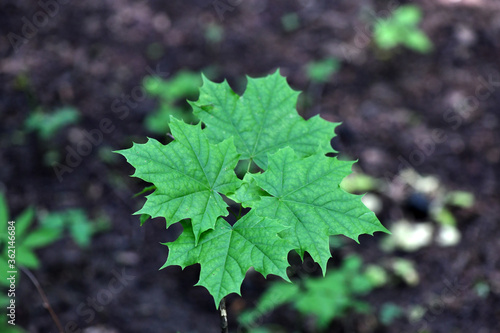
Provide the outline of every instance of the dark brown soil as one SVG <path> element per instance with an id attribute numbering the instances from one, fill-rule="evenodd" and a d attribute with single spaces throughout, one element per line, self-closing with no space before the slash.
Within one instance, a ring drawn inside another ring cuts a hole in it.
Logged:
<path id="1" fill-rule="evenodd" d="M 34 272 L 67 332 L 218 332 L 218 314 L 207 290 L 195 286 L 199 267 L 157 269 L 165 262 L 168 250 L 159 243 L 172 240 L 180 233 L 180 225 L 165 231 L 164 222 L 156 219 L 139 228 L 138 217 L 131 214 L 140 208 L 143 199 L 131 198 L 145 184 L 128 176 L 134 171 L 121 157 L 102 160 L 104 152 L 126 148 L 152 134 L 142 124 L 146 115 L 154 110 L 155 102 L 146 98 L 131 104 L 126 113 L 113 112 L 113 102 L 135 92 L 145 76 L 155 72 L 166 79 L 181 69 L 200 71 L 210 66 L 215 79 L 226 78 L 236 90 L 242 91 L 244 75 L 263 76 L 280 69 L 294 89 L 304 91 L 311 99 L 299 101 L 299 112 L 306 117 L 319 113 L 327 120 L 343 122 L 332 145 L 342 154 L 358 160 L 358 168 L 369 175 L 381 178 L 390 189 L 397 180 L 398 171 L 409 166 L 421 174 L 437 176 L 443 188 L 473 192 L 477 200 L 473 208 L 453 210 L 462 239 L 457 246 L 443 247 L 434 244 L 415 252 L 384 253 L 379 246 L 381 235 L 361 237 L 359 246 L 351 241 L 333 256 L 332 266 L 348 253 L 358 253 L 368 263 L 382 263 L 398 256 L 415 261 L 421 282 L 414 287 L 396 280 L 366 296 L 375 311 L 369 315 L 354 314 L 333 322 L 326 332 L 499 332 L 500 314 L 500 6 L 496 0 L 418 0 L 425 13 L 422 27 L 434 44 L 434 51 L 426 56 L 404 49 L 383 53 L 374 46 L 364 18 L 387 9 L 390 2 L 373 0 L 233 1 L 148 1 L 117 0 L 56 3 L 57 12 L 38 28 L 25 27 L 26 21 L 33 22 L 42 8 L 37 1 L 3 1 L 0 7 L 0 166 L 0 189 L 6 194 L 13 218 L 29 205 L 41 212 L 82 206 L 91 217 L 107 214 L 112 228 L 93 237 L 91 248 L 82 251 L 69 237 L 37 252 L 43 266 Z M 49 111 L 66 104 L 77 107 L 82 119 L 47 142 L 24 130 L 24 120 L 38 105 Z M 56 328 L 30 280 L 22 276 L 17 294 L 17 323 L 30 332 L 57 332 Z M 62 162 L 84 132 L 98 129 L 103 118 L 108 118 L 114 127 L 82 162 L 58 179 L 52 167 L 43 161 L 48 151 L 58 152 Z M 393 222 L 404 217 L 415 223 L 429 220 L 424 211 L 423 218 L 407 200 L 412 191 L 407 189 L 400 194 L 383 190 L 375 191 L 384 203 L 378 218 L 390 229 Z M 252 305 L 268 284 L 261 276 L 249 274 L 242 287 L 243 297 L 228 296 L 230 327 L 236 332 L 236 314 Z M 303 68 L 308 62 L 332 56 L 343 62 L 340 70 L 325 84 L 310 83 Z M 265 322 L 280 324 L 288 332 L 314 332 L 310 321 L 285 306 L 265 317 Z M 395 303 L 408 313 L 418 305 L 427 312 L 415 323 L 404 316 L 385 327 L 377 319 L 378 309 L 386 302 Z M 281 16 L 296 11 L 301 25 L 294 31 L 283 30 Z M 220 42 L 207 39 L 206 32 L 211 23 L 223 28 Z M 474 287 L 480 281 L 491 287 L 488 294 L 481 298 Z M 25 43 L 11 44 L 9 32 L 26 37 Z M 459 115 L 453 105 L 467 101 L 466 114 Z M 153 42 L 163 49 L 158 57 L 150 55 Z M 122 277 L 119 290 L 111 286 L 117 275 Z M 444 140 L 433 139 L 437 129 Z M 100 304 L 92 309 L 93 298 Z"/>

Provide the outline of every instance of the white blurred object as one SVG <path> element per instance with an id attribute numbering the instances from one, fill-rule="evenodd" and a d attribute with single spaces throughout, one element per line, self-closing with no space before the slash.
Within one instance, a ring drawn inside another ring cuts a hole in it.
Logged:
<path id="1" fill-rule="evenodd" d="M 457 245 L 460 241 L 461 237 L 461 235 L 459 231 L 455 226 L 449 225 L 444 225 L 439 228 L 439 231 L 436 240 L 437 244 L 444 247 Z"/>
<path id="2" fill-rule="evenodd" d="M 372 211 L 376 214 L 378 214 L 382 209 L 382 202 L 380 198 L 376 195 L 374 194 L 368 193 L 363 196 L 362 201 L 366 207 Z"/>
<path id="3" fill-rule="evenodd" d="M 392 268 L 395 274 L 403 279 L 408 285 L 413 286 L 418 285 L 420 280 L 419 275 L 414 262 L 406 259 L 400 258 L 396 258 L 392 264 Z"/>
<path id="4" fill-rule="evenodd" d="M 397 247 L 409 252 L 415 251 L 423 247 L 428 246 L 432 242 L 433 226 L 432 224 L 428 222 L 415 224 L 410 223 L 404 220 L 402 220 L 393 224 L 391 228 L 392 235 L 390 237 L 394 243 L 395 247 Z"/>

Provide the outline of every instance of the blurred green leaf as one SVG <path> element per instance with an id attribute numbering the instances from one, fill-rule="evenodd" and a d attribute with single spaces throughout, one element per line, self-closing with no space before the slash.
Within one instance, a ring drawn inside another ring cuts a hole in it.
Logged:
<path id="1" fill-rule="evenodd" d="M 363 295 L 371 291 L 375 286 L 372 281 L 362 270 L 362 261 L 360 257 L 352 255 L 346 258 L 340 268 L 329 270 L 324 278 L 318 278 L 308 277 L 303 280 L 303 288 L 299 288 L 296 284 L 281 282 L 273 283 L 269 289 L 262 295 L 254 309 L 242 313 L 238 320 L 244 326 L 251 326 L 261 317 L 283 304 L 289 303 L 300 312 L 305 315 L 309 315 L 317 318 L 317 327 L 324 330 L 333 319 L 343 316 L 350 310 L 362 313 L 370 312 L 371 308 L 369 304 L 358 299 L 358 296 Z"/>
<path id="2" fill-rule="evenodd" d="M 257 319 L 266 314 L 272 311 L 283 304 L 293 301 L 296 296 L 300 291 L 299 286 L 296 284 L 279 282 L 275 282 L 269 287 L 259 300 L 255 308 L 243 312 L 238 319 L 241 325 L 245 326 L 249 326 L 256 322 Z"/>
<path id="3" fill-rule="evenodd" d="M 30 207 L 25 210 L 16 218 L 15 223 L 16 238 L 23 238 L 27 230 L 31 225 L 33 221 L 35 216 L 35 212 L 33 208 L 31 207 Z"/>
<path id="4" fill-rule="evenodd" d="M 313 81 L 318 82 L 325 82 L 329 80 L 330 76 L 336 72 L 340 69 L 340 63 L 337 59 L 333 58 L 328 58 L 307 64 L 306 69 L 307 76 Z"/>
<path id="5" fill-rule="evenodd" d="M 453 191 L 449 193 L 448 194 L 446 198 L 446 202 L 451 205 L 464 208 L 470 208 L 474 205 L 475 199 L 473 194 L 469 192 L 463 191 Z"/>
<path id="6" fill-rule="evenodd" d="M 201 76 L 196 73 L 188 71 L 181 71 L 166 80 L 156 76 L 148 76 L 144 78 L 143 84 L 147 93 L 153 96 L 157 96 L 170 103 L 181 98 L 194 97 L 198 94 L 198 89 L 202 83 Z"/>
<path id="7" fill-rule="evenodd" d="M 396 258 L 393 263 L 392 266 L 395 274 L 403 279 L 408 285 L 413 286 L 418 285 L 419 281 L 420 281 L 418 273 L 413 262 L 409 260 L 401 258 Z"/>
<path id="8" fill-rule="evenodd" d="M 38 259 L 35 254 L 30 248 L 23 245 L 21 245 L 16 248 L 16 265 L 24 266 L 27 268 L 35 269 L 39 268 L 40 264 L 39 260 Z"/>
<path id="9" fill-rule="evenodd" d="M 54 110 L 50 113 L 43 112 L 40 108 L 30 113 L 29 117 L 25 120 L 25 128 L 31 131 L 36 131 L 43 140 L 47 140 L 53 137 L 59 130 L 68 125 L 77 123 L 80 117 L 78 111 L 72 107 L 65 107 Z"/>
<path id="10" fill-rule="evenodd" d="M 144 124 L 148 130 L 154 133 L 166 135 L 169 131 L 170 125 L 170 117 L 173 116 L 177 118 L 182 120 L 187 123 L 197 123 L 198 119 L 191 114 L 193 113 L 186 112 L 184 109 L 170 105 L 161 105 L 159 109 L 154 113 L 146 117 L 144 121 Z"/>
<path id="11" fill-rule="evenodd" d="M 418 30 L 411 31 L 413 32 L 407 34 L 406 38 L 402 41 L 404 45 L 411 49 L 421 53 L 427 53 L 431 51 L 433 47 L 432 43 L 429 39 L 423 32 Z"/>
<path id="12" fill-rule="evenodd" d="M 0 293 L 0 306 L 8 305 L 10 301 L 10 298 L 9 298 L 2 293 L 1 295 Z M 0 327 L 1 328 L 2 328 L 1 324 Z M 3 315 L 2 317 L 4 317 Z M 3 333 L 3 330 L 2 331 Z"/>
<path id="13" fill-rule="evenodd" d="M 375 44 L 381 49 L 388 50 L 396 47 L 399 45 L 403 45 L 412 50 L 422 53 L 429 53 L 433 47 L 431 40 L 417 27 L 422 18 L 422 10 L 416 5 L 409 5 L 403 5 L 394 11 L 392 16 L 386 19 L 380 19 L 375 23 L 373 35 Z"/>
<path id="14" fill-rule="evenodd" d="M 456 226 L 456 220 L 453 214 L 447 209 L 443 207 L 441 207 L 437 209 L 432 213 L 434 219 L 439 223 L 442 225 Z"/>
<path id="15" fill-rule="evenodd" d="M 400 35 L 399 31 L 387 22 L 384 21 L 379 23 L 375 26 L 374 35 L 375 41 L 378 47 L 382 49 L 391 49 L 395 47 L 399 44 L 399 35 Z"/>
<path id="16" fill-rule="evenodd" d="M 398 7 L 393 13 L 393 18 L 398 24 L 405 25 L 417 25 L 421 21 L 422 17 L 422 11 L 417 5 L 413 5 L 405 5 Z"/>
<path id="17" fill-rule="evenodd" d="M 45 246 L 52 243 L 60 237 L 61 231 L 60 229 L 46 228 L 39 228 L 27 235 L 22 244 L 23 246 L 34 249 Z"/>
<path id="18" fill-rule="evenodd" d="M 150 76 L 144 78 L 144 88 L 149 95 L 159 97 L 159 105 L 157 109 L 145 118 L 144 124 L 149 131 L 158 134 L 166 134 L 169 130 L 169 124 L 171 115 L 188 123 L 198 123 L 198 118 L 191 112 L 188 104 L 183 102 L 182 106 L 177 105 L 180 100 L 185 100 L 189 98 L 194 98 L 197 96 L 199 87 L 202 83 L 201 76 L 196 73 L 188 71 L 180 71 L 175 75 L 168 79 L 162 79 L 158 77 Z"/>
<path id="19" fill-rule="evenodd" d="M 90 220 L 82 209 L 69 209 L 59 212 L 52 212 L 48 214 L 42 219 L 42 223 L 46 228 L 60 232 L 64 230 L 68 230 L 74 240 L 80 247 L 84 248 L 90 245 L 91 237 L 98 229 L 98 225 Z"/>
<path id="20" fill-rule="evenodd" d="M 48 228 L 57 229 L 61 229 L 61 231 L 64 227 L 64 222 L 65 220 L 64 215 L 56 212 L 51 212 L 46 215 L 42 218 L 41 223 L 44 226 Z"/>
<path id="21" fill-rule="evenodd" d="M 370 281 L 371 285 L 378 287 L 382 286 L 386 284 L 388 280 L 387 272 L 381 266 L 375 265 L 368 265 L 365 270 L 365 274 L 366 278 Z"/>

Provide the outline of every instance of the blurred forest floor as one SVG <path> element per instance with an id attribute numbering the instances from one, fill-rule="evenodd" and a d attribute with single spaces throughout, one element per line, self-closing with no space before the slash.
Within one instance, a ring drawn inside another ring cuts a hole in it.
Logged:
<path id="1" fill-rule="evenodd" d="M 82 251 L 68 236 L 37 252 L 42 266 L 34 272 L 68 332 L 217 332 L 219 317 L 207 290 L 192 287 L 197 281 L 199 267 L 159 269 L 169 252 L 159 243 L 174 240 L 180 229 L 177 225 L 166 231 L 164 222 L 158 219 L 139 227 L 139 217 L 130 215 L 139 209 L 143 199 L 132 198 L 145 184 L 129 176 L 134 170 L 111 151 L 130 147 L 133 142 L 144 142 L 146 135 L 167 142 L 166 137 L 152 133 L 142 123 L 158 104 L 154 98 L 143 98 L 142 79 L 151 73 L 167 79 L 181 70 L 203 71 L 217 82 L 225 78 L 238 93 L 244 90 L 244 76 L 260 77 L 279 69 L 294 89 L 303 91 L 297 110 L 306 118 L 319 114 L 329 121 L 342 122 L 332 146 L 347 158 L 360 160 L 354 169 L 376 179 L 379 185 L 369 191 L 377 204 L 377 215 L 389 230 L 404 219 L 412 226 L 432 225 L 433 240 L 416 250 L 384 248 L 382 235 L 360 237 L 360 245 L 347 239 L 333 252 L 332 269 L 348 254 L 360 254 L 364 262 L 388 266 L 399 257 L 412 263 L 418 275 L 418 283 L 413 283 L 394 275 L 389 283 L 364 297 L 375 310 L 368 314 L 353 314 L 333 321 L 326 332 L 416 332 L 424 327 L 429 332 L 497 332 L 500 319 L 500 31 L 500 4 L 494 0 L 431 0 L 391 2 L 370 0 L 236 1 L 148 1 L 114 0 L 59 3 L 53 6 L 45 24 L 30 27 L 43 7 L 35 1 L 2 1 L 0 8 L 0 190 L 6 195 L 12 218 L 31 205 L 38 213 L 80 207 L 91 217 L 107 216 L 110 228 L 93 236 L 90 246 Z M 401 47 L 390 51 L 380 51 L 373 42 L 371 20 L 404 3 L 418 3 L 425 12 L 420 26 L 434 44 L 432 52 L 424 55 Z M 56 332 L 55 326 L 30 280 L 21 276 L 17 297 L 17 323 L 30 332 Z M 468 208 L 449 208 L 461 239 L 455 245 L 443 246 L 435 240 L 440 227 L 430 210 L 439 203 L 439 194 L 461 190 L 473 194 L 476 203 Z M 79 120 L 46 140 L 26 129 L 25 122 L 35 110 L 50 112 L 65 105 L 77 109 Z M 252 306 L 269 283 L 258 274 L 248 273 L 240 296 L 228 296 L 230 327 L 237 327 L 236 316 Z M 52 163 L 64 163 L 70 150 L 86 138 L 85 133 L 102 128 L 103 119 L 108 119 L 112 127 L 71 170 L 57 175 Z M 314 327 L 289 307 L 281 307 L 264 318 L 267 323 L 277 323 L 289 332 L 315 332 Z M 307 74 L 307 63 L 331 57 L 340 61 L 340 69 L 323 82 L 313 82 Z M 92 311 L 87 300 L 108 289 L 111 278 L 129 276 L 122 290 L 96 311 Z M 396 304 L 405 314 L 388 325 L 381 324 L 377 312 L 387 301 Z M 9 41 L 9 32 L 24 39 Z M 432 179 L 431 190 L 421 181 Z M 406 237 L 424 237 L 417 233 Z"/>

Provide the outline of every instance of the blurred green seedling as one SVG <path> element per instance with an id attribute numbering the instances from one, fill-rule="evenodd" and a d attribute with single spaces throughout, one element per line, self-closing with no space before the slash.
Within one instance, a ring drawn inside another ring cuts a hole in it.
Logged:
<path id="1" fill-rule="evenodd" d="M 1 225 L 0 234 L 0 246 L 1 250 L 0 269 L 3 275 L 8 271 L 9 264 L 13 264 L 17 266 L 23 266 L 27 268 L 35 269 L 39 268 L 40 264 L 39 260 L 35 253 L 36 249 L 50 245 L 60 238 L 61 234 L 61 230 L 50 228 L 43 226 L 33 227 L 35 213 L 34 209 L 30 207 L 23 211 L 19 216 L 14 219 L 9 221 L 9 212 L 6 200 L 2 193 L 0 196 L 0 221 Z M 8 285 L 8 281 L 2 277 L 0 284 L 4 285 Z"/>
<path id="2" fill-rule="evenodd" d="M 198 119 L 190 110 L 189 106 L 184 100 L 194 98 L 198 95 L 198 89 L 202 82 L 200 75 L 189 71 L 181 71 L 176 74 L 167 80 L 161 79 L 155 76 L 149 76 L 145 78 L 143 83 L 146 93 L 154 97 L 158 98 L 158 108 L 151 114 L 145 118 L 144 123 L 147 129 L 151 132 L 157 134 L 166 134 L 169 130 L 169 124 L 171 116 L 184 120 L 187 123 L 197 123 Z"/>
<path id="3" fill-rule="evenodd" d="M 17 271 L 17 267 L 24 267 L 30 269 L 38 269 L 40 266 L 40 261 L 36 255 L 35 250 L 49 245 L 61 238 L 64 229 L 68 228 L 76 243 L 83 247 L 88 246 L 93 233 L 102 228 L 105 221 L 96 224 L 92 224 L 81 209 L 74 209 L 56 213 L 49 213 L 42 220 L 40 226 L 34 226 L 35 215 L 35 211 L 31 206 L 23 211 L 20 215 L 10 221 L 9 209 L 4 195 L 0 192 L 0 268 L 2 276 L 0 280 L 0 285 L 8 287 L 10 282 L 5 275 L 10 271 Z M 7 332 L 16 333 L 25 332 L 21 328 L 8 324 L 6 315 L 1 317 L 0 324 L 0 332 Z M 4 296 L 0 298 L 0 305 L 8 305 L 11 299 Z"/>
<path id="4" fill-rule="evenodd" d="M 89 219 L 83 210 L 78 208 L 69 209 L 58 212 L 51 212 L 41 219 L 41 225 L 49 229 L 60 230 L 67 230 L 75 242 L 77 244 L 82 248 L 87 248 L 90 244 L 92 236 L 98 232 L 109 228 L 109 223 L 106 219 L 102 218 L 97 219 L 95 222 Z"/>
<path id="5" fill-rule="evenodd" d="M 311 81 L 319 83 L 323 83 L 328 81 L 333 74 L 337 72 L 340 68 L 340 62 L 334 58 L 331 57 L 316 61 L 312 62 L 309 62 L 306 66 L 305 70 L 308 77 Z"/>
<path id="6" fill-rule="evenodd" d="M 25 128 L 29 131 L 34 131 L 43 140 L 49 140 L 55 136 L 60 130 L 66 126 L 77 123 L 79 121 L 80 117 L 78 110 L 72 107 L 61 107 L 63 108 L 56 109 L 51 112 L 46 112 L 39 108 L 30 113 L 25 122 Z"/>
<path id="7" fill-rule="evenodd" d="M 352 255 L 346 258 L 339 269 L 328 270 L 325 278 L 308 277 L 299 283 L 292 284 L 284 282 L 274 282 L 264 293 L 259 300 L 255 308 L 242 313 L 239 318 L 240 324 L 244 327 L 253 327 L 258 319 L 285 304 L 289 304 L 303 315 L 315 318 L 317 328 L 321 331 L 325 331 L 332 319 L 341 318 L 351 311 L 359 313 L 367 313 L 371 311 L 370 305 L 359 298 L 376 288 L 386 283 L 385 271 L 379 266 L 371 266 L 370 272 L 362 269 L 363 263 L 359 256 Z"/>
<path id="8" fill-rule="evenodd" d="M 420 53 L 429 53 L 433 47 L 432 43 L 422 30 L 420 30 L 418 26 L 422 18 L 422 10 L 416 5 L 402 5 L 394 11 L 392 16 L 386 19 L 380 19 L 375 23 L 374 30 L 374 42 L 380 49 L 389 50 L 397 47 L 401 45 Z"/>
<path id="9" fill-rule="evenodd" d="M 433 219 L 439 223 L 444 226 L 456 226 L 456 219 L 450 209 L 450 207 L 454 207 L 466 209 L 470 208 L 474 205 L 475 201 L 474 195 L 472 193 L 464 191 L 451 191 L 444 193 L 440 193 L 440 195 L 433 203 L 431 209 L 431 215 Z"/>
<path id="10" fill-rule="evenodd" d="M 0 235 L 0 267 L 1 273 L 0 286 L 9 287 L 10 283 L 6 272 L 16 270 L 8 265 L 21 265 L 34 268 L 38 267 L 38 260 L 33 251 L 37 247 L 36 243 L 41 244 L 36 238 L 44 232 L 35 231 L 28 236 L 27 242 L 25 235 L 29 233 L 26 230 L 33 221 L 34 213 L 33 209 L 29 208 L 22 212 L 20 216 L 13 220 L 15 222 L 9 222 L 9 210 L 4 195 L 0 192 L 0 222 L 1 226 Z M 8 323 L 9 317 L 2 315 L 0 319 L 0 331 L 7 333 L 20 333 L 25 331 L 18 326 L 13 326 Z M 10 303 L 11 298 L 7 296 L 7 292 L 0 293 L 0 306 L 5 309 Z M 45 238 L 49 243 L 57 239 L 57 235 L 49 235 L 45 234 Z"/>

